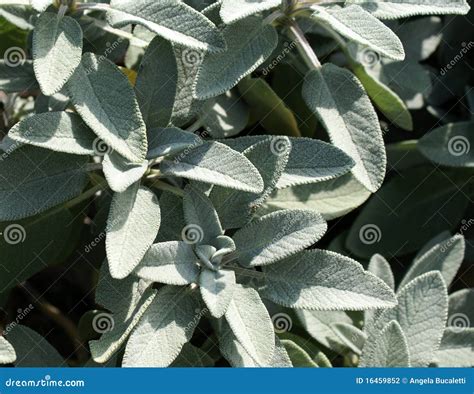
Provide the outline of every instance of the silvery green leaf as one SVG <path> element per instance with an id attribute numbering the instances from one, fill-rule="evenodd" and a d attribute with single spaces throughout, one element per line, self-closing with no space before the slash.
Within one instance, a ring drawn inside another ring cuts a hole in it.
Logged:
<path id="1" fill-rule="evenodd" d="M 234 150 L 243 153 L 247 149 L 256 144 L 265 140 L 272 138 L 267 135 L 259 135 L 255 136 L 254 135 L 250 136 L 244 136 L 236 138 L 232 138 L 220 140 L 223 144 L 225 144 Z M 277 140 L 278 142 L 281 140 Z"/>
<path id="2" fill-rule="evenodd" d="M 161 242 L 176 240 L 183 240 L 183 230 L 186 225 L 184 217 L 182 198 L 170 192 L 164 191 L 161 195 L 159 202 L 161 211 L 161 223 L 158 235 L 156 241 Z"/>
<path id="3" fill-rule="evenodd" d="M 122 363 L 122 367 L 167 367 L 174 361 L 181 351 L 184 344 L 190 340 L 201 316 L 201 304 L 195 293 L 188 288 L 173 286 L 166 286 L 160 290 L 132 333 L 126 347 Z"/>
<path id="4" fill-rule="evenodd" d="M 149 130 L 149 149 L 147 158 L 151 159 L 163 156 L 171 155 L 194 148 L 202 144 L 203 140 L 199 136 L 187 131 L 182 130 L 174 127 L 168 128 L 160 128 Z"/>
<path id="5" fill-rule="evenodd" d="M 234 288 L 233 297 L 225 314 L 225 318 L 235 336 L 238 341 L 249 355 L 256 363 L 264 365 L 270 361 L 273 355 L 275 347 L 275 337 L 273 324 L 266 308 L 260 298 L 259 294 L 253 288 L 246 288 L 236 284 Z"/>
<path id="6" fill-rule="evenodd" d="M 203 102 L 194 98 L 194 86 L 198 71 L 204 57 L 205 52 L 198 50 L 177 45 L 173 45 L 176 60 L 178 69 L 178 75 L 175 99 L 172 114 L 171 122 L 174 126 L 183 127 L 188 123 L 193 120 L 201 108 Z"/>
<path id="7" fill-rule="evenodd" d="M 296 311 L 298 317 L 306 331 L 317 341 L 326 347 L 338 353 L 341 353 L 347 349 L 346 344 L 334 330 L 334 323 L 353 324 L 352 320 L 344 311 L 314 311 L 301 309 Z"/>
<path id="8" fill-rule="evenodd" d="M 218 334 L 220 350 L 222 354 L 233 367 L 268 367 L 279 368 L 286 367 L 284 368 L 293 367 L 285 348 L 277 336 L 275 334 L 275 349 L 272 357 L 267 364 L 261 364 L 255 361 L 243 347 L 234 334 L 228 323 L 224 319 L 221 325 L 222 327 Z"/>
<path id="9" fill-rule="evenodd" d="M 200 145 L 169 160 L 164 160 L 161 165 L 160 170 L 165 175 L 172 175 L 234 189 L 258 193 L 263 190 L 263 181 L 258 171 L 249 161 L 245 156 L 218 142 L 207 142 Z"/>
<path id="10" fill-rule="evenodd" d="M 220 15 L 222 19 L 225 24 L 230 24 L 245 18 L 252 15 L 274 8 L 278 7 L 282 2 L 282 0 L 256 0 L 252 1 L 244 0 L 223 0 L 220 11 Z"/>
<path id="11" fill-rule="evenodd" d="M 343 175 L 351 170 L 355 163 L 352 159 L 339 149 L 329 144 L 322 141 L 306 138 L 291 138 L 291 150 L 288 162 L 284 171 L 276 186 L 278 189 L 305 184 L 326 181 Z M 274 142 L 274 150 L 278 148 Z"/>
<path id="12" fill-rule="evenodd" d="M 447 286 L 451 284 L 463 261 L 465 252 L 465 241 L 463 236 L 457 233 L 456 235 L 436 245 L 415 260 L 405 275 L 399 286 L 401 288 L 415 278 L 424 273 L 437 270 L 441 272 Z"/>
<path id="13" fill-rule="evenodd" d="M 121 312 L 111 315 L 106 313 L 97 315 L 96 324 L 100 331 L 104 331 L 100 339 L 91 341 L 89 343 L 90 352 L 94 361 L 102 364 L 108 361 L 123 345 L 132 331 L 134 329 L 157 295 L 157 291 L 148 287 L 137 301 L 131 304 L 134 308 L 129 310 L 127 313 Z M 99 325 L 101 321 L 102 320 L 103 328 Z M 117 292 L 120 288 L 119 286 L 115 291 Z"/>
<path id="14" fill-rule="evenodd" d="M 410 0 L 348 0 L 348 3 L 352 3 L 359 4 L 361 7 L 370 12 L 376 17 L 380 19 L 397 19 L 420 15 L 451 14 L 466 14 L 470 8 L 466 0 L 442 0 L 444 1 L 429 0 L 425 2 L 414 2 Z"/>
<path id="15" fill-rule="evenodd" d="M 110 187 L 114 192 L 121 193 L 125 191 L 129 187 L 136 182 L 139 181 L 148 169 L 148 162 L 143 160 L 142 164 L 135 163 L 131 163 L 117 153 L 113 151 L 106 154 L 102 162 L 104 175 Z"/>
<path id="16" fill-rule="evenodd" d="M 300 210 L 282 210 L 264 216 L 253 221 L 249 224 L 236 232 L 233 237 L 237 249 L 234 256 L 242 266 L 249 267 L 259 266 L 272 264 L 276 262 L 301 251 L 317 242 L 323 236 L 327 229 L 327 225 L 321 215 L 315 212 Z"/>
<path id="17" fill-rule="evenodd" d="M 223 235 L 223 231 L 217 214 L 210 199 L 204 193 L 192 186 L 189 185 L 185 188 L 183 200 L 184 217 L 188 226 L 195 226 L 200 230 L 199 243 L 209 245 L 214 239 L 220 235 Z"/>
<path id="18" fill-rule="evenodd" d="M 210 194 L 210 198 L 214 205 L 224 228 L 238 228 L 244 226 L 251 218 L 251 216 L 266 199 L 273 190 L 283 171 L 288 161 L 291 144 L 287 137 L 276 137 L 277 141 L 270 137 L 244 150 L 243 153 L 248 159 L 259 171 L 263 179 L 264 184 L 264 188 L 263 192 L 258 194 L 232 190 L 218 186 L 214 186 Z M 276 151 L 274 148 L 277 143 L 280 150 Z"/>
<path id="19" fill-rule="evenodd" d="M 439 271 L 432 271 L 418 276 L 402 288 L 397 295 L 398 305 L 390 309 L 386 309 L 376 316 L 373 327 L 369 327 L 369 340 L 389 322 L 394 319 L 399 323 L 406 337 L 412 366 L 417 367 L 428 366 L 433 359 L 435 353 L 439 346 L 446 324 L 448 305 L 448 299 L 446 285 Z"/>
<path id="20" fill-rule="evenodd" d="M 24 325 L 18 324 L 6 334 L 6 338 L 15 350 L 16 356 L 15 367 L 28 367 L 32 368 L 37 367 L 45 368 L 60 367 L 66 367 L 67 364 L 63 358 L 53 346 L 41 335 Z"/>
<path id="21" fill-rule="evenodd" d="M 45 11 L 49 5 L 53 4 L 53 0 L 30 0 L 31 5 L 36 11 L 41 12 Z"/>
<path id="22" fill-rule="evenodd" d="M 34 71 L 42 91 L 45 95 L 50 96 L 59 92 L 81 62 L 82 48 L 82 31 L 80 26 L 76 20 L 68 16 L 60 16 L 54 13 L 46 12 L 40 15 L 37 21 L 33 34 L 33 47 Z"/>
<path id="23" fill-rule="evenodd" d="M 357 181 L 352 174 L 347 174 L 335 179 L 318 183 L 295 186 L 276 191 L 265 201 L 262 211 L 269 212 L 281 209 L 301 209 L 312 210 L 320 213 L 325 220 L 331 220 L 346 214 L 363 204 L 369 197 L 371 193 Z"/>
<path id="24" fill-rule="evenodd" d="M 147 251 L 153 243 L 157 235 L 160 225 L 160 207 L 155 194 L 147 188 L 142 186 L 137 182 L 122 193 L 116 193 L 113 198 L 107 223 L 106 238 L 106 248 L 110 271 L 113 278 L 122 279 L 132 272 L 142 259 Z"/>
<path id="25" fill-rule="evenodd" d="M 474 327 L 474 310 L 472 307 L 474 300 L 474 288 L 468 288 L 457 291 L 453 293 L 449 296 L 449 309 L 448 307 L 449 315 L 447 325 L 456 328 L 460 330 L 467 327 Z"/>
<path id="26" fill-rule="evenodd" d="M 227 44 L 227 50 L 221 53 L 207 53 L 200 67 L 195 86 L 195 96 L 200 99 L 205 99 L 220 95 L 233 87 L 243 78 L 251 73 L 270 56 L 277 44 L 278 40 L 277 33 L 274 27 L 268 24 L 264 24 L 262 18 L 250 17 L 224 27 L 223 34 Z"/>
<path id="27" fill-rule="evenodd" d="M 20 61 L 16 66 L 12 67 L 10 61 L 6 61 L 2 59 L 0 62 L 0 88 L 7 93 L 30 91 L 38 89 L 38 84 L 34 73 L 33 64 L 31 60 Z"/>
<path id="28" fill-rule="evenodd" d="M 472 368 L 474 365 L 474 350 L 473 346 L 474 338 L 474 328 L 466 328 L 462 330 L 454 328 L 447 328 L 445 331 L 439 348 L 436 352 L 433 360 L 437 367 L 459 367 Z"/>
<path id="29" fill-rule="evenodd" d="M 316 113 L 328 132 L 332 142 L 352 158 L 356 163 L 352 170 L 354 175 L 368 190 L 375 192 L 381 185 L 385 176 L 386 162 L 386 157 L 382 134 L 376 113 L 366 93 L 358 79 L 349 71 L 330 64 L 326 64 L 320 69 L 311 71 L 306 75 L 303 90 L 303 96 L 309 108 Z M 337 93 L 344 86 L 344 94 Z"/>
<path id="30" fill-rule="evenodd" d="M 442 165 L 458 167 L 474 167 L 474 148 L 471 148 L 471 144 L 474 145 L 474 140 L 471 135 L 474 129 L 474 122 L 461 122 L 459 123 L 451 123 L 438 128 L 424 135 L 418 142 L 417 147 L 425 157 L 434 162 Z"/>
<path id="31" fill-rule="evenodd" d="M 387 323 L 380 333 L 371 340 L 366 343 L 361 357 L 359 366 L 362 367 L 410 367 L 410 357 L 406 338 L 400 325 L 397 321 L 393 320 L 391 322 Z"/>
<path id="32" fill-rule="evenodd" d="M 155 244 L 149 249 L 135 270 L 136 275 L 144 279 L 159 283 L 174 285 L 186 285 L 197 281 L 199 274 L 199 267 L 197 264 L 198 259 L 194 253 L 192 247 L 184 242 L 180 241 L 169 241 Z"/>
<path id="33" fill-rule="evenodd" d="M 306 367 L 313 368 L 318 368 L 318 363 L 314 362 L 305 350 L 297 344 L 290 340 L 284 339 L 280 341 L 284 346 L 293 366 L 293 367 L 300 368 Z"/>
<path id="34" fill-rule="evenodd" d="M 414 259 L 415 260 L 417 260 L 427 252 L 437 245 L 442 243 L 452 237 L 452 235 L 450 231 L 443 231 L 435 236 L 427 242 L 425 243 L 421 249 L 419 249 Z"/>
<path id="35" fill-rule="evenodd" d="M 178 68 L 172 44 L 158 36 L 156 36 L 150 43 L 140 64 L 135 85 L 135 92 L 140 109 L 144 120 L 149 130 L 151 129 L 168 126 L 171 120 L 175 97 L 177 92 Z"/>
<path id="36" fill-rule="evenodd" d="M 148 283 L 133 276 L 129 276 L 122 280 L 114 279 L 111 275 L 106 260 L 101 266 L 95 293 L 95 300 L 96 304 L 101 306 L 114 314 L 114 319 L 126 321 L 133 316 L 135 310 L 146 293 L 148 289 Z"/>
<path id="37" fill-rule="evenodd" d="M 315 11 L 312 15 L 312 18 L 323 25 L 328 27 L 348 39 L 368 47 L 380 54 L 395 60 L 403 60 L 405 56 L 403 45 L 397 35 L 384 24 L 362 8 L 356 5 L 352 5 L 342 8 L 332 8 L 328 9 L 314 4 L 311 8 Z"/>
<path id="38" fill-rule="evenodd" d="M 94 155 L 94 142 L 97 138 L 95 134 L 87 127 L 79 116 L 73 113 L 67 112 L 46 112 L 25 118 L 15 125 L 9 132 L 9 137 L 14 141 L 60 152 L 81 155 Z"/>
<path id="39" fill-rule="evenodd" d="M 352 69 L 354 73 L 358 78 L 364 87 L 368 95 L 375 105 L 391 123 L 405 130 L 412 131 L 413 129 L 413 119 L 406 105 L 400 97 L 389 87 L 377 79 L 375 76 L 368 72 L 362 64 L 355 64 Z"/>
<path id="40" fill-rule="evenodd" d="M 16 354 L 14 349 L 12 345 L 2 336 L 1 338 L 0 336 L 0 364 L 10 364 L 15 362 L 16 358 Z"/>
<path id="41" fill-rule="evenodd" d="M 192 48 L 213 51 L 222 51 L 225 47 L 225 42 L 221 34 L 215 25 L 201 13 L 179 0 L 161 0 L 158 2 L 150 2 L 146 0 L 112 0 L 110 4 L 111 9 L 107 14 L 108 21 L 114 27 L 121 27 L 131 24 L 136 24 L 141 25 L 169 41 Z"/>
<path id="42" fill-rule="evenodd" d="M 193 345 L 188 342 L 182 348 L 181 352 L 171 365 L 171 367 L 181 367 L 179 368 L 188 367 L 214 367 L 215 362 L 208 354 L 199 348 Z"/>
<path id="43" fill-rule="evenodd" d="M 232 299 L 236 282 L 234 271 L 226 270 L 221 270 L 213 271 L 209 269 L 203 269 L 199 277 L 199 283 L 201 295 L 212 316 L 216 318 L 222 317 L 226 312 Z"/>
<path id="44" fill-rule="evenodd" d="M 367 339 L 367 335 L 362 331 L 355 326 L 354 325 L 340 322 L 331 325 L 334 332 L 346 346 L 349 349 L 355 354 L 360 355 L 365 344 Z"/>
<path id="45" fill-rule="evenodd" d="M 0 221 L 16 220 L 35 215 L 78 196 L 86 185 L 88 179 L 86 169 L 87 157 L 47 151 L 38 147 L 23 146 L 0 160 Z"/>
<path id="46" fill-rule="evenodd" d="M 247 126 L 249 119 L 249 109 L 245 102 L 233 91 L 229 91 L 211 100 L 201 109 L 200 121 L 207 132 L 214 138 L 224 138 L 233 136 L 238 134 Z"/>
<path id="47" fill-rule="evenodd" d="M 300 253 L 274 264 L 262 267 L 265 275 L 265 286 L 261 295 L 280 305 L 297 309 L 324 310 L 363 310 L 389 307 L 394 305 L 395 297 L 392 290 L 381 280 L 370 273 L 365 271 L 359 263 L 347 257 L 333 252 L 315 249 L 300 252 Z M 292 278 L 291 282 L 287 278 Z"/>
<path id="48" fill-rule="evenodd" d="M 386 259 L 380 254 L 376 254 L 371 257 L 368 267 L 368 271 L 372 273 L 376 276 L 381 279 L 393 290 L 395 289 L 395 281 L 393 273 L 390 265 Z"/>
<path id="49" fill-rule="evenodd" d="M 75 108 L 84 121 L 97 135 L 114 150 L 132 162 L 140 162 L 144 160 L 147 152 L 146 128 L 140 113 L 134 93 L 126 75 L 122 73 L 118 67 L 107 59 L 100 59 L 92 53 L 87 53 L 83 55 L 81 63 L 67 84 Z M 110 94 L 110 86 L 114 86 L 114 94 Z"/>

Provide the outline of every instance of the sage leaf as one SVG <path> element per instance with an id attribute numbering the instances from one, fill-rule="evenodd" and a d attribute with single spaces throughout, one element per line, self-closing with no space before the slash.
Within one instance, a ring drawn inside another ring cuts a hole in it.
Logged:
<path id="1" fill-rule="evenodd" d="M 33 91 L 39 87 L 34 73 L 33 63 L 31 60 L 27 60 L 23 63 L 18 64 L 16 67 L 12 67 L 8 61 L 0 60 L 0 88 L 7 93 L 23 92 L 28 91 Z"/>
<path id="2" fill-rule="evenodd" d="M 430 0 L 425 2 L 414 3 L 413 1 L 409 0 L 348 0 L 349 3 L 354 3 L 358 4 L 363 8 L 370 12 L 376 17 L 380 19 L 397 19 L 420 15 L 449 14 L 466 14 L 469 10 L 469 4 L 464 0 L 446 0 L 442 2 L 434 0 Z"/>
<path id="3" fill-rule="evenodd" d="M 272 264 L 302 250 L 318 241 L 323 236 L 327 229 L 327 225 L 321 215 L 315 212 L 300 210 L 282 210 L 264 216 L 252 222 L 235 233 L 233 237 L 236 247 L 235 257 L 242 266 L 247 267 L 251 267 Z"/>
<path id="4" fill-rule="evenodd" d="M 234 286 L 233 298 L 225 314 L 225 318 L 235 336 L 245 350 L 256 363 L 264 365 L 269 362 L 274 353 L 275 345 L 273 325 L 267 310 L 256 291 L 250 288 L 245 288 L 240 285 Z"/>
<path id="5" fill-rule="evenodd" d="M 183 347 L 191 338 L 201 316 L 200 311 L 200 301 L 190 289 L 173 286 L 166 286 L 159 291 L 157 296 L 149 307 L 132 333 L 126 347 L 123 359 L 122 366 L 127 367 L 167 367 L 176 359 Z"/>
<path id="6" fill-rule="evenodd" d="M 216 142 L 208 142 L 193 148 L 188 152 L 175 157 L 173 161 L 169 160 L 164 160 L 161 165 L 160 170 L 165 175 L 172 175 L 234 189 L 257 193 L 263 191 L 263 180 L 255 167 L 243 155 L 220 143 Z"/>
<path id="7" fill-rule="evenodd" d="M 340 177 L 327 181 L 310 184 L 305 184 L 274 191 L 265 202 L 262 208 L 262 213 L 269 212 L 281 209 L 302 209 L 315 211 L 320 213 L 325 220 L 331 220 L 342 216 L 350 212 L 364 203 L 369 197 L 371 193 L 357 181 L 352 174 L 347 174 Z"/>
<path id="8" fill-rule="evenodd" d="M 318 367 L 317 363 L 312 360 L 312 359 L 304 349 L 294 342 L 290 340 L 283 339 L 282 342 L 289 357 L 293 366 L 298 368 L 303 367 L 317 368 Z"/>
<path id="9" fill-rule="evenodd" d="M 454 328 L 449 328 L 445 330 L 439 349 L 436 351 L 433 362 L 439 367 L 463 367 L 470 368 L 474 366 L 474 352 L 472 344 L 474 339 L 474 328 L 466 328 L 460 331 Z"/>
<path id="10" fill-rule="evenodd" d="M 106 154 L 102 162 L 103 170 L 106 179 L 111 189 L 115 192 L 120 193 L 125 192 L 125 190 L 133 184 L 139 181 L 148 169 L 148 162 L 144 160 L 141 164 L 137 163 L 131 163 L 115 152 L 113 151 Z"/>
<path id="11" fill-rule="evenodd" d="M 223 227 L 227 229 L 242 227 L 250 221 L 251 216 L 266 199 L 275 188 L 278 181 L 288 161 L 291 144 L 288 138 L 284 137 L 276 137 L 276 139 L 269 138 L 251 146 L 242 152 L 254 166 L 255 166 L 262 176 L 264 184 L 264 189 L 262 193 L 251 193 L 232 190 L 218 186 L 214 186 L 209 196 L 219 216 Z"/>
<path id="12" fill-rule="evenodd" d="M 277 183 L 277 188 L 282 189 L 287 187 L 330 180 L 343 175 L 351 170 L 355 163 L 352 159 L 339 149 L 329 144 L 317 140 L 302 138 L 291 138 L 291 150 L 288 162 L 280 178 Z"/>
<path id="13" fill-rule="evenodd" d="M 319 70 L 310 71 L 306 76 L 303 88 L 303 96 L 307 104 L 318 116 L 328 132 L 332 142 L 352 158 L 356 163 L 352 171 L 355 177 L 370 191 L 375 192 L 381 185 L 385 175 L 386 157 L 380 126 L 374 109 L 360 82 L 351 72 L 330 64 L 326 64 Z M 344 86 L 344 94 L 336 93 Z"/>
<path id="14" fill-rule="evenodd" d="M 147 251 L 153 243 L 157 235 L 160 225 L 160 209 L 158 200 L 153 192 L 137 183 L 136 183 L 122 193 L 116 193 L 113 198 L 107 223 L 106 240 L 106 246 L 107 256 L 112 277 L 118 279 L 122 279 L 132 272 L 142 259 Z"/>
<path id="15" fill-rule="evenodd" d="M 320 6 L 314 5 L 311 9 L 315 11 L 311 17 L 323 25 L 327 26 L 348 39 L 364 45 L 370 48 L 380 54 L 395 60 L 403 60 L 405 55 L 402 43 L 396 34 L 380 21 L 362 8 L 356 5 L 349 5 L 348 7 L 327 9 Z"/>
<path id="16" fill-rule="evenodd" d="M 225 24 L 230 24 L 254 14 L 256 14 L 279 6 L 283 2 L 280 0 L 256 0 L 252 1 L 244 0 L 223 0 L 220 11 L 220 16 Z"/>
<path id="17" fill-rule="evenodd" d="M 449 296 L 449 309 L 448 307 L 449 315 L 447 325 L 449 326 L 453 326 L 459 330 L 468 327 L 474 327 L 474 311 L 472 307 L 472 303 L 474 300 L 474 288 L 468 288 L 457 291 L 453 293 Z"/>
<path id="18" fill-rule="evenodd" d="M 471 144 L 474 144 L 472 136 L 472 132 L 474 128 L 474 122 L 461 122 L 459 123 L 452 123 L 438 128 L 423 136 L 418 142 L 417 147 L 425 157 L 434 162 L 443 165 L 458 167 L 474 167 L 474 149 L 471 149 Z"/>
<path id="19" fill-rule="evenodd" d="M 278 263 L 262 267 L 265 275 L 265 285 L 262 295 L 274 302 L 283 306 L 299 309 L 322 310 L 360 310 L 391 307 L 395 304 L 395 298 L 393 292 L 384 282 L 372 274 L 365 271 L 359 263 L 347 257 L 328 251 L 315 249 L 301 252 Z M 292 278 L 291 282 L 287 278 Z"/>
<path id="20" fill-rule="evenodd" d="M 278 39 L 275 28 L 268 24 L 264 24 L 262 18 L 250 17 L 224 27 L 223 33 L 227 46 L 226 52 L 218 53 L 207 53 L 200 67 L 195 86 L 195 97 L 202 100 L 220 95 L 233 87 L 243 78 L 252 72 L 269 57 L 277 45 Z"/>
<path id="21" fill-rule="evenodd" d="M 368 271 L 372 273 L 376 276 L 381 279 L 393 290 L 395 289 L 395 281 L 391 267 L 387 260 L 383 256 L 376 254 L 371 257 L 368 267 Z"/>
<path id="22" fill-rule="evenodd" d="M 153 159 L 159 157 L 176 154 L 187 149 L 191 149 L 200 145 L 203 143 L 202 139 L 198 136 L 192 133 L 173 127 L 168 128 L 159 128 L 150 130 L 149 135 L 149 149 L 147 157 L 149 159 Z"/>
<path id="23" fill-rule="evenodd" d="M 416 259 L 408 270 L 400 284 L 400 288 L 401 288 L 415 278 L 424 273 L 437 270 L 441 272 L 447 286 L 449 286 L 453 280 L 464 259 L 465 247 L 465 241 L 462 235 L 458 234 L 438 244 L 433 247 L 421 256 Z"/>
<path id="24" fill-rule="evenodd" d="M 46 210 L 69 200 L 79 195 L 87 183 L 87 176 L 86 169 L 87 157 L 47 151 L 36 147 L 26 146 L 18 149 L 0 161 L 0 220 L 4 221 L 21 219 L 38 214 Z"/>
<path id="25" fill-rule="evenodd" d="M 172 44 L 157 35 L 150 43 L 140 64 L 135 85 L 135 91 L 138 103 L 144 120 L 149 130 L 155 128 L 168 126 L 171 120 L 172 113 L 177 90 L 178 68 Z"/>
<path id="26" fill-rule="evenodd" d="M 196 282 L 199 276 L 199 267 L 197 264 L 198 259 L 189 245 L 182 241 L 169 241 L 155 244 L 149 249 L 135 270 L 136 275 L 141 278 L 155 282 L 173 285 L 185 285 Z"/>
<path id="27" fill-rule="evenodd" d="M 192 48 L 213 51 L 220 51 L 225 48 L 225 42 L 221 34 L 215 25 L 202 14 L 183 2 L 178 0 L 162 0 L 158 2 L 150 2 L 146 0 L 112 0 L 110 4 L 111 10 L 107 12 L 107 18 L 110 24 L 115 27 L 121 27 L 131 24 L 136 24 L 141 25 L 169 41 Z"/>
<path id="28" fill-rule="evenodd" d="M 448 301 L 446 285 L 439 271 L 431 271 L 417 277 L 402 288 L 397 295 L 398 306 L 382 311 L 375 320 L 373 328 L 369 329 L 369 340 L 390 321 L 395 320 L 399 323 L 406 337 L 412 366 L 417 367 L 427 366 L 432 362 L 436 351 L 439 347 L 445 326 L 447 317 Z"/>
<path id="29" fill-rule="evenodd" d="M 410 358 L 407 344 L 407 340 L 398 321 L 393 320 L 387 324 L 376 338 L 365 346 L 362 355 L 359 366 L 362 367 L 410 367 Z"/>
<path id="30" fill-rule="evenodd" d="M 65 112 L 44 112 L 24 119 L 15 125 L 10 131 L 8 135 L 12 140 L 23 143 L 59 152 L 81 155 L 94 155 L 94 143 L 97 139 L 96 135 L 88 128 L 79 116 L 73 113 Z"/>
<path id="31" fill-rule="evenodd" d="M 199 277 L 199 283 L 201 295 L 212 316 L 216 318 L 221 318 L 226 312 L 232 299 L 236 283 L 234 271 L 222 270 L 213 271 L 208 269 L 203 269 Z"/>
<path id="32" fill-rule="evenodd" d="M 81 62 L 82 48 L 82 29 L 76 20 L 68 16 L 61 17 L 57 14 L 46 12 L 40 15 L 36 24 L 33 35 L 33 47 L 34 71 L 42 91 L 46 96 L 50 96 L 60 91 L 63 86 L 72 75 Z"/>
<path id="33" fill-rule="evenodd" d="M 16 355 L 15 351 L 13 347 L 4 337 L 0 337 L 0 364 L 10 364 L 16 361 Z"/>
<path id="34" fill-rule="evenodd" d="M 202 244 L 210 244 L 214 239 L 220 235 L 223 235 L 223 231 L 217 214 L 209 198 L 203 193 L 191 186 L 186 186 L 183 202 L 184 214 L 186 222 L 188 226 L 197 226 L 201 233 L 199 242 Z"/>
<path id="35" fill-rule="evenodd" d="M 104 141 L 113 149 L 131 162 L 139 162 L 144 161 L 147 151 L 146 128 L 140 113 L 137 101 L 132 88 L 127 78 L 116 65 L 106 59 L 100 59 L 92 53 L 87 53 L 83 55 L 81 63 L 78 67 L 68 83 L 68 87 L 74 107 L 87 125 Z M 114 95 L 110 94 L 110 86 L 114 86 Z"/>
<path id="36" fill-rule="evenodd" d="M 67 366 L 66 362 L 58 352 L 44 337 L 33 330 L 23 325 L 18 324 L 9 332 L 6 338 L 15 350 L 16 356 L 15 367 L 22 367 L 37 368 L 39 367 L 44 368 L 63 367 Z"/>

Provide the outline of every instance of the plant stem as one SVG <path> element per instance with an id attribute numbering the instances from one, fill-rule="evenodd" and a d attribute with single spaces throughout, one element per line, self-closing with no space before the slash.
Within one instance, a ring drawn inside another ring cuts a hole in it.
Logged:
<path id="1" fill-rule="evenodd" d="M 289 19 L 289 34 L 292 39 L 293 40 L 298 43 L 297 47 L 300 54 L 303 59 L 307 65 L 311 69 L 316 69 L 321 68 L 321 64 L 311 46 L 305 37 L 304 33 L 298 25 L 293 19 Z"/>
<path id="2" fill-rule="evenodd" d="M 164 191 L 168 191 L 180 197 L 184 197 L 184 192 L 182 189 L 178 188 L 160 180 L 154 180 L 154 181 L 151 186 Z"/>

